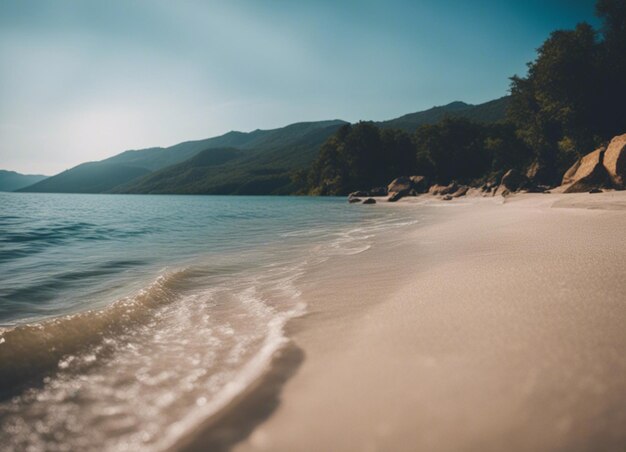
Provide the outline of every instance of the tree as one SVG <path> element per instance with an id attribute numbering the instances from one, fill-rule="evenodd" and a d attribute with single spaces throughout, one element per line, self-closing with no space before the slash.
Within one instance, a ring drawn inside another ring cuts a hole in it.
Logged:
<path id="1" fill-rule="evenodd" d="M 418 163 L 417 166 L 429 172 L 436 182 L 446 184 L 453 180 L 461 182 L 469 182 L 474 179 L 482 176 L 490 169 L 491 159 L 484 145 L 486 126 L 462 118 L 446 118 L 441 122 L 434 125 L 423 125 L 416 132 L 414 138 Z"/>
<path id="2" fill-rule="evenodd" d="M 600 131 L 601 135 L 607 139 L 615 135 L 626 133 L 626 116 L 623 111 L 626 104 L 626 0 L 599 0 L 596 5 L 596 14 L 602 21 L 601 31 L 602 41 L 600 47 L 600 56 L 601 78 L 596 90 L 602 104 L 601 114 L 602 120 Z"/>
<path id="3" fill-rule="evenodd" d="M 511 101 L 509 109 L 509 117 L 517 127 L 519 135 L 534 151 L 536 160 L 549 169 L 547 173 L 550 180 L 545 182 L 555 182 L 575 158 L 588 152 L 601 140 L 600 132 L 603 127 L 597 113 L 602 104 L 596 94 L 595 88 L 601 80 L 598 61 L 599 49 L 596 33 L 589 24 L 581 23 L 573 30 L 561 30 L 553 32 L 539 49 L 537 59 L 528 65 L 528 73 L 526 77 L 514 76 L 511 80 Z"/>

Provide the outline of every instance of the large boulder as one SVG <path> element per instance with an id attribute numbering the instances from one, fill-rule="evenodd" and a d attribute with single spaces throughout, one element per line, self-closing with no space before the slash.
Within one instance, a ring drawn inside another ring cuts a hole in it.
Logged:
<path id="1" fill-rule="evenodd" d="M 610 177 L 615 188 L 622 189 L 626 188 L 626 134 L 613 138 L 605 152 L 603 163 Z"/>
<path id="2" fill-rule="evenodd" d="M 388 185 L 387 189 L 388 193 L 397 193 L 406 194 L 410 191 L 412 187 L 412 183 L 409 177 L 402 176 L 395 179 Z"/>
<path id="3" fill-rule="evenodd" d="M 573 193 L 590 192 L 602 188 L 611 187 L 612 183 L 610 175 L 602 163 L 597 163 L 588 174 L 574 182 L 565 189 L 564 193 Z"/>
<path id="4" fill-rule="evenodd" d="M 425 176 L 414 176 L 408 177 L 402 176 L 392 181 L 387 187 L 387 191 L 390 196 L 388 200 L 392 202 L 396 201 L 402 197 L 409 195 L 415 195 L 421 193 L 425 193 L 428 189 L 428 184 Z"/>
<path id="5" fill-rule="evenodd" d="M 611 178 L 604 165 L 605 148 L 599 148 L 583 157 L 569 169 L 563 179 L 563 183 L 570 185 L 563 191 L 566 193 L 573 193 L 588 192 L 594 189 L 604 188 L 612 186 Z"/>
<path id="6" fill-rule="evenodd" d="M 373 198 L 369 198 L 365 200 L 364 199 L 363 204 L 369 205 L 367 204 L 376 204 L 376 200 Z"/>
<path id="7" fill-rule="evenodd" d="M 562 184 L 564 185 L 574 183 L 581 179 L 585 178 L 591 174 L 596 166 L 603 163 L 603 157 L 607 148 L 601 147 L 581 158 L 571 166 L 563 176 Z"/>

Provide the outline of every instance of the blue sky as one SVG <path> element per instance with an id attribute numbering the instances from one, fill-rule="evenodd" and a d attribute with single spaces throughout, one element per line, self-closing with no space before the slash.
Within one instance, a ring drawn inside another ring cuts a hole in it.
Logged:
<path id="1" fill-rule="evenodd" d="M 458 100 L 476 104 L 506 95 L 511 74 L 523 74 L 535 51 L 553 29 L 570 28 L 584 19 L 593 23 L 593 1 L 537 0 L 515 1 L 506 0 L 322 1 L 188 1 L 128 0 L 111 1 L 41 0 L 3 0 L 0 4 L 0 168 L 29 173 L 53 174 L 82 162 L 101 159 L 128 149 L 171 145 L 181 141 L 218 135 L 228 131 L 278 127 L 300 121 L 340 118 L 353 122 L 362 119 L 382 120 Z"/>

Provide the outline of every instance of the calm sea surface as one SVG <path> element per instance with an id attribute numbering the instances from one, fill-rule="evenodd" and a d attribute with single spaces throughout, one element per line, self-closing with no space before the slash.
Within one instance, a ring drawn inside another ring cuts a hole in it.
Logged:
<path id="1" fill-rule="evenodd" d="M 307 310 L 300 298 L 298 279 L 310 265 L 318 265 L 337 255 L 356 254 L 366 251 L 376 233 L 412 222 L 401 209 L 347 205 L 345 199 L 288 197 L 140 196 L 0 193 L 0 442 L 5 450 L 159 450 L 168 448 L 184 433 L 224 406 L 262 372 L 274 352 L 287 341 L 282 331 L 287 320 Z"/>

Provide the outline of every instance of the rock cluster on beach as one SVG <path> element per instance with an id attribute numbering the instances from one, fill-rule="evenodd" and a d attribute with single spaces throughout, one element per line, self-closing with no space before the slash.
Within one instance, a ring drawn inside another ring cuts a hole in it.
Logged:
<path id="1" fill-rule="evenodd" d="M 513 168 L 506 172 L 499 181 L 493 180 L 476 187 L 459 184 L 453 181 L 446 185 L 431 184 L 425 175 L 401 176 L 389 183 L 387 187 L 379 187 L 366 191 L 357 191 L 350 194 L 347 200 L 351 203 L 376 204 L 374 197 L 387 197 L 387 202 L 395 202 L 405 197 L 426 194 L 448 201 L 470 194 L 481 196 L 505 196 L 520 192 L 546 192 L 550 189 L 564 193 L 599 193 L 606 189 L 626 190 L 626 134 L 614 137 L 607 146 L 599 148 L 580 158 L 564 173 L 560 187 L 550 187 L 539 185 L 536 181 L 542 179 L 541 175 L 545 168 L 536 161 L 523 173 Z"/>

